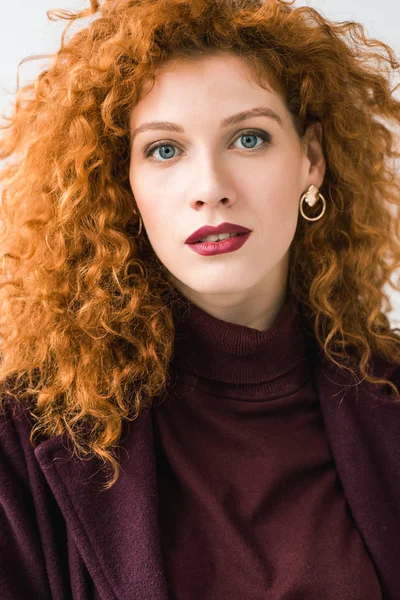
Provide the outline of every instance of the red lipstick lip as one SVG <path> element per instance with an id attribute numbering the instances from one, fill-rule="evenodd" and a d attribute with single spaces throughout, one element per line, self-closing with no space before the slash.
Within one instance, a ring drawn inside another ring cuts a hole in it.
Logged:
<path id="1" fill-rule="evenodd" d="M 201 242 L 189 244 L 191 250 L 203 256 L 211 256 L 233 252 L 240 249 L 243 246 L 253 232 L 249 231 L 245 234 L 230 237 L 220 242 Z"/>
<path id="2" fill-rule="evenodd" d="M 224 222 L 216 227 L 210 226 L 204 226 L 197 230 L 193 233 L 186 239 L 185 243 L 189 244 L 193 244 L 206 237 L 213 234 L 226 233 L 246 233 L 252 230 L 245 227 L 238 225 L 226 222 Z"/>

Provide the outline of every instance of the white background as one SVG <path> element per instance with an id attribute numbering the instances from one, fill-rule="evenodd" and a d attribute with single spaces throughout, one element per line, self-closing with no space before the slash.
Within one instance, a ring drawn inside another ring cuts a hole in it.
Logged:
<path id="1" fill-rule="evenodd" d="M 46 0 L 15 0 L 11 2 L 3 2 L 0 28 L 0 113 L 9 116 L 14 93 L 17 85 L 17 65 L 23 58 L 34 55 L 55 53 L 60 46 L 62 30 L 68 22 L 64 20 L 50 21 L 46 14 L 47 10 L 59 8 L 66 10 L 72 10 L 89 8 L 90 4 L 89 0 L 61 0 L 57 3 Z M 392 47 L 400 60 L 400 0 L 297 0 L 295 6 L 307 5 L 316 9 L 324 16 L 335 21 L 353 20 L 364 25 L 367 35 L 383 41 Z M 47 66 L 49 59 L 28 61 L 21 66 L 19 73 L 20 86 L 34 80 L 38 73 Z M 400 327 L 400 293 L 394 292 L 389 286 L 385 289 L 393 302 L 393 311 L 388 315 L 393 327 Z M 86 24 L 86 19 L 79 22 L 78 29 Z M 75 30 L 72 24 L 67 39 Z M 93 17 L 88 17 L 88 24 Z"/>

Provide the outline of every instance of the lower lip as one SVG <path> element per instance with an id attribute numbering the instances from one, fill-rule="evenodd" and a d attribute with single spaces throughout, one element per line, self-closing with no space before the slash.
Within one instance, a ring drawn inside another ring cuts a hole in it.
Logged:
<path id="1" fill-rule="evenodd" d="M 203 242 L 191 244 L 187 244 L 192 250 L 202 255 L 206 256 L 226 253 L 235 251 L 242 247 L 249 237 L 252 232 L 250 231 L 245 234 L 238 235 L 234 237 L 227 238 L 219 242 Z"/>

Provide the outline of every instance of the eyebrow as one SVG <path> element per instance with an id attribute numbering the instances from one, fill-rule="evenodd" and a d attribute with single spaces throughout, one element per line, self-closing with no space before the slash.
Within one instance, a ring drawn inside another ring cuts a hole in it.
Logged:
<path id="1" fill-rule="evenodd" d="M 281 117 L 275 113 L 272 109 L 265 107 L 256 107 L 252 109 L 245 110 L 225 118 L 221 120 L 220 125 L 221 128 L 225 128 L 229 126 L 234 125 L 255 116 L 265 116 L 274 119 L 282 127 L 283 125 Z M 145 131 L 162 130 L 168 130 L 168 131 L 184 133 L 184 128 L 178 124 L 166 121 L 153 121 L 149 122 L 145 122 L 133 130 L 131 138 L 131 144 L 137 136 Z"/>

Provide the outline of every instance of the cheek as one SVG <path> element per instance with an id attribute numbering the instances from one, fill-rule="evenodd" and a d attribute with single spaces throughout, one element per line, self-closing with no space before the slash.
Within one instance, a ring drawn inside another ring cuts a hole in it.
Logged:
<path id="1" fill-rule="evenodd" d="M 160 216 L 160 204 L 157 200 L 157 195 L 152 192 L 151 186 L 142 184 L 145 179 L 135 172 L 135 178 L 130 174 L 130 186 L 137 206 L 145 226 L 148 232 L 155 227 Z M 136 183 L 133 183 L 134 178 Z"/>
<path id="2" fill-rule="evenodd" d="M 302 192 L 301 187 L 301 178 L 293 171 L 286 169 L 283 173 L 275 171 L 266 183 L 263 192 L 259 196 L 264 198 L 263 207 L 263 212 L 270 217 L 271 222 L 275 222 L 284 216 L 289 216 L 296 212 L 299 200 Z"/>
<path id="3" fill-rule="evenodd" d="M 163 243 L 162 240 L 170 241 L 170 235 L 174 233 L 174 215 L 170 209 L 172 205 L 167 202 L 163 202 L 163 200 L 156 191 L 153 195 L 149 195 L 149 190 L 146 190 L 146 193 L 141 195 L 138 193 L 134 194 L 139 211 L 148 236 L 152 243 Z"/>
<path id="4" fill-rule="evenodd" d="M 287 164 L 284 165 L 280 164 L 270 173 L 274 173 L 264 179 L 263 189 L 259 189 L 258 197 L 262 199 L 261 204 L 257 202 L 257 208 L 259 223 L 264 235 L 278 244 L 277 240 L 281 240 L 283 244 L 290 242 L 295 232 L 297 225 L 299 209 L 298 207 L 302 191 L 301 187 L 302 181 L 300 170 L 297 164 L 295 168 L 288 168 Z"/>
<path id="5" fill-rule="evenodd" d="M 261 169 L 259 168 L 258 173 L 254 173 L 253 182 L 257 182 L 258 192 L 265 197 L 266 194 L 270 202 L 274 203 L 289 202 L 293 202 L 293 197 L 300 196 L 302 181 L 304 177 L 303 157 L 300 152 L 296 152 L 290 147 L 284 147 L 276 150 L 266 157 L 266 160 Z"/>
<path id="6" fill-rule="evenodd" d="M 166 214 L 165 216 L 160 205 L 156 207 L 154 201 L 144 199 L 144 201 L 138 204 L 143 222 L 146 228 L 149 238 L 155 237 L 160 238 L 162 234 L 166 234 L 171 227 L 168 228 L 168 224 L 169 220 Z"/>

